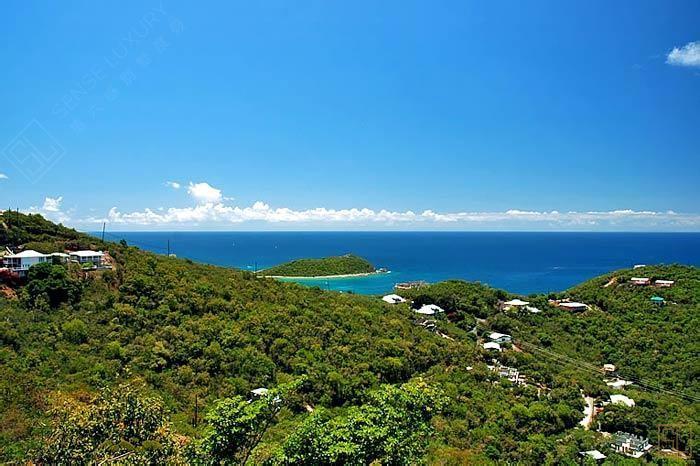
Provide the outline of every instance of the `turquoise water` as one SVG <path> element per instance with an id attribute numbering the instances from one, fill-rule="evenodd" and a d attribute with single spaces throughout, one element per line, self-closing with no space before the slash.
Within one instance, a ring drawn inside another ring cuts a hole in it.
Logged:
<path id="1" fill-rule="evenodd" d="M 303 284 L 336 290 L 368 294 L 389 292 L 397 282 L 416 280 L 432 282 L 454 278 L 483 282 L 492 286 L 523 294 L 563 290 L 580 282 L 615 269 L 631 267 L 635 264 L 679 263 L 700 266 L 700 233 L 535 233 L 467 232 L 163 232 L 111 233 L 109 239 L 124 239 L 131 244 L 159 253 L 166 253 L 168 240 L 173 253 L 196 261 L 250 270 L 262 269 L 294 259 L 354 253 L 367 258 L 377 267 L 386 267 L 392 273 L 358 277 L 323 280 L 297 280 Z"/>

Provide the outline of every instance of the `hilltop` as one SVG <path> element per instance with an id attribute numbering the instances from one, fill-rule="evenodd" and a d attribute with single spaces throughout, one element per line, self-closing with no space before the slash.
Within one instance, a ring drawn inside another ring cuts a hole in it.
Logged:
<path id="1" fill-rule="evenodd" d="M 328 257 L 324 258 L 311 258 L 295 260 L 266 269 L 260 272 L 263 276 L 276 277 L 335 277 L 340 276 L 363 275 L 376 272 L 375 268 L 370 262 L 363 258 L 350 254 L 345 255 Z"/>
<path id="2" fill-rule="evenodd" d="M 505 291 L 456 280 L 400 292 L 413 302 L 391 306 L 374 297 L 341 294 L 260 277 L 248 272 L 193 263 L 185 259 L 160 256 L 123 244 L 105 242 L 21 213 L 5 228 L 7 247 L 43 243 L 61 249 L 75 242 L 107 251 L 114 261 L 115 269 L 88 272 L 52 263 L 33 267 L 27 279 L 14 288 L 16 296 L 0 297 L 0 461 L 40 460 L 46 463 L 98 462 L 117 457 L 146 464 L 229 461 L 235 464 L 364 464 L 376 461 L 386 464 L 467 464 L 472 463 L 573 464 L 581 450 L 599 449 L 618 465 L 623 457 L 611 450 L 609 438 L 578 426 L 584 415 L 584 395 L 603 401 L 613 393 L 623 393 L 636 401 L 634 408 L 610 404 L 594 419 L 605 432 L 624 430 L 657 440 L 657 423 L 683 425 L 684 448 L 700 437 L 697 350 L 700 309 L 700 269 L 675 265 L 618 271 L 590 280 L 564 293 L 519 297 L 541 312 L 510 308 L 503 304 L 516 296 Z M 608 386 L 601 365 L 615 363 L 618 377 L 635 382 L 621 391 Z M 629 278 L 640 275 L 676 281 L 672 288 L 631 285 Z M 513 336 L 496 354 L 482 348 L 492 330 Z M 446 312 L 431 323 L 411 309 L 425 303 L 440 305 Z M 561 298 L 588 304 L 586 311 L 571 312 L 554 305 Z M 518 371 L 518 379 L 504 374 L 504 366 Z M 664 306 L 649 301 L 656 294 L 666 299 Z"/>

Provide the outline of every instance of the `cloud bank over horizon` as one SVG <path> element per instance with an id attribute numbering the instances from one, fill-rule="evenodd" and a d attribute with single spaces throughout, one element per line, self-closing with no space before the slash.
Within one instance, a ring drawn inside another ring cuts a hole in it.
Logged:
<path id="1" fill-rule="evenodd" d="M 188 182 L 187 193 L 193 206 L 175 207 L 126 211 L 116 206 L 111 208 L 102 216 L 80 216 L 72 209 L 66 211 L 62 209 L 63 196 L 46 197 L 41 207 L 29 207 L 28 212 L 39 213 L 52 220 L 85 229 L 93 228 L 106 221 L 113 229 L 173 230 L 194 229 L 210 230 L 243 229 L 279 230 L 283 229 L 326 230 L 330 229 L 369 230 L 541 230 L 646 231 L 700 231 L 700 213 L 679 213 L 671 210 L 663 211 L 620 209 L 601 211 L 563 211 L 551 210 L 459 211 L 453 212 L 375 209 L 358 207 L 336 209 L 323 207 L 296 209 L 285 207 L 274 207 L 260 200 L 248 206 L 233 205 L 232 198 L 223 196 L 222 191 L 205 182 Z M 168 182 L 167 186 L 171 187 L 179 182 Z"/>

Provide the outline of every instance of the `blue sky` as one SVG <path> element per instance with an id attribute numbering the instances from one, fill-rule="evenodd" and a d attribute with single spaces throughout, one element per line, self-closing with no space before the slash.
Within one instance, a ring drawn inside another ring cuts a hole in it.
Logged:
<path id="1" fill-rule="evenodd" d="M 207 5 L 169 1 L 117 3 L 73 2 L 6 2 L 1 19 L 0 136 L 0 205 L 36 212 L 86 230 L 107 219 L 111 229 L 351 229 L 700 230 L 700 2 L 547 1 L 449 2 L 224 2 Z"/>

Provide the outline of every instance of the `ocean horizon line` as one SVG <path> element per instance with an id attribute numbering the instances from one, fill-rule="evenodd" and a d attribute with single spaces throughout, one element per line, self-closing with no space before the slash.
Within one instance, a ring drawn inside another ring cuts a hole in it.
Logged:
<path id="1" fill-rule="evenodd" d="M 545 234 L 578 234 L 582 233 L 591 234 L 684 234 L 695 235 L 700 234 L 700 230 L 696 231 L 676 230 L 586 230 L 210 230 L 206 229 L 194 230 L 165 230 L 153 229 L 151 230 L 108 230 L 107 232 L 111 234 L 122 233 L 340 233 L 344 234 L 363 233 L 428 233 L 443 234 L 466 233 L 492 233 L 507 234 L 516 233 Z M 77 230 L 85 233 L 94 234 L 102 234 L 101 230 Z"/>

